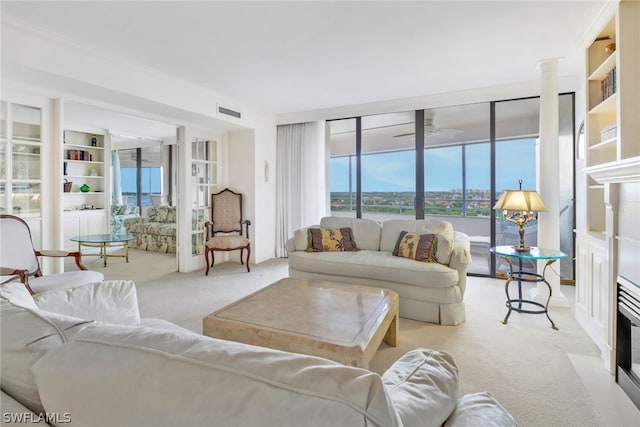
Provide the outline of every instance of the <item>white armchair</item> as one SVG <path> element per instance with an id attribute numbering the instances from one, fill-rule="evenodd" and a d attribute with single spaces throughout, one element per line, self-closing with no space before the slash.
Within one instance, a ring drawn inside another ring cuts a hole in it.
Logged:
<path id="1" fill-rule="evenodd" d="M 0 218 L 0 234 L 2 238 L 0 242 L 0 283 L 4 283 L 18 278 L 27 288 L 31 294 L 53 289 L 65 288 L 103 281 L 104 277 L 103 273 L 88 270 L 82 265 L 80 252 L 71 252 L 59 250 L 36 250 L 33 245 L 31 234 L 28 224 L 22 219 L 16 216 L 3 214 Z M 79 270 L 55 274 L 43 275 L 38 258 L 42 256 L 51 257 L 73 257 Z"/>

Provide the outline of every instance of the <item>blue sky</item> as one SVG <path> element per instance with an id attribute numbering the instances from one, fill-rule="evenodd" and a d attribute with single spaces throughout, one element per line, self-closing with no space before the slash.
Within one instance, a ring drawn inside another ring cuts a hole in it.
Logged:
<path id="1" fill-rule="evenodd" d="M 149 193 L 149 175 L 151 172 L 151 192 L 155 194 L 161 194 L 161 167 L 155 167 L 151 168 L 147 167 L 142 167 L 142 193 Z M 136 193 L 136 167 L 132 168 L 121 168 L 121 177 L 122 193 Z"/>
<path id="2" fill-rule="evenodd" d="M 363 156 L 362 166 L 363 191 L 415 191 L 415 159 L 413 150 Z M 496 190 L 500 192 L 506 189 L 518 189 L 518 179 L 523 179 L 523 189 L 535 189 L 535 139 L 530 139 L 496 142 Z M 453 146 L 428 151 L 425 161 L 425 169 L 426 191 L 447 191 L 462 188 L 462 177 L 461 146 Z M 466 149 L 467 189 L 488 189 L 490 185 L 490 162 L 489 143 L 468 145 Z M 331 159 L 331 192 L 344 192 L 349 190 L 347 157 Z M 355 192 L 355 162 L 354 160 L 353 175 L 353 189 Z"/>

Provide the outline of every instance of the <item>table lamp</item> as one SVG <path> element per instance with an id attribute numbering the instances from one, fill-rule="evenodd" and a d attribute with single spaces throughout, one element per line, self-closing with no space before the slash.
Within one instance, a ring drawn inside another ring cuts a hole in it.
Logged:
<path id="1" fill-rule="evenodd" d="M 518 225 L 519 227 L 520 244 L 512 247 L 517 251 L 527 251 L 531 248 L 524 245 L 524 225 L 529 222 L 537 218 L 537 212 L 542 212 L 547 210 L 537 191 L 528 191 L 522 190 L 522 180 L 519 180 L 519 190 L 508 190 L 504 191 L 495 205 L 493 209 L 503 210 L 504 218 L 508 221 Z"/>

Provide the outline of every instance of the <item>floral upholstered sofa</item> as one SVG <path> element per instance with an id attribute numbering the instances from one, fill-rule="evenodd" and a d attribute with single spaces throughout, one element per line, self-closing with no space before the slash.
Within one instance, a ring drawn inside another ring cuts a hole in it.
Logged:
<path id="1" fill-rule="evenodd" d="M 125 219 L 132 218 L 140 218 L 140 211 L 138 206 L 132 205 L 115 204 L 111 205 L 110 228 L 112 234 L 122 234 L 126 233 L 126 229 L 124 225 Z"/>
<path id="2" fill-rule="evenodd" d="M 130 218 L 125 220 L 124 224 L 128 233 L 132 235 L 135 239 L 129 242 L 129 247 L 148 251 L 168 253 L 176 253 L 176 206 L 155 206 L 149 208 L 145 216 L 137 218 Z"/>

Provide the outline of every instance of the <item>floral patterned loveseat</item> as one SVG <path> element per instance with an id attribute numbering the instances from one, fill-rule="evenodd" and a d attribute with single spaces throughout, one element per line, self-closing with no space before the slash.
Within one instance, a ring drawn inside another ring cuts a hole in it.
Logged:
<path id="1" fill-rule="evenodd" d="M 115 205 L 111 205 L 110 228 L 112 234 L 122 234 L 126 233 L 126 229 L 124 225 L 124 220 L 131 218 L 139 218 L 140 214 L 139 207 L 134 205 L 113 204 Z"/>
<path id="2" fill-rule="evenodd" d="M 127 231 L 135 239 L 129 242 L 129 247 L 144 250 L 157 252 L 172 253 L 176 252 L 176 206 L 155 206 L 149 208 L 145 216 L 138 218 L 134 218 L 126 219 L 124 223 Z"/>

